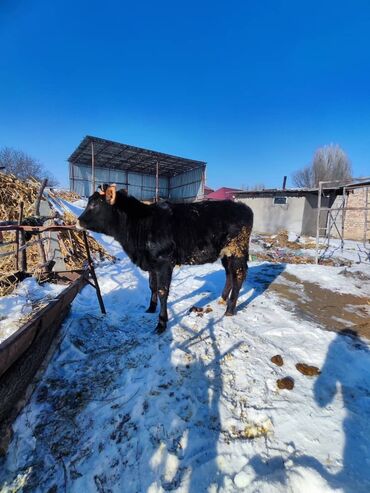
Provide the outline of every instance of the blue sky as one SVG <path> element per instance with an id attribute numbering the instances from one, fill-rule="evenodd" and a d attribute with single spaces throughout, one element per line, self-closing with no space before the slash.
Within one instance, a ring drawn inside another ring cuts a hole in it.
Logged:
<path id="1" fill-rule="evenodd" d="M 288 175 L 309 162 L 316 147 L 333 142 L 342 146 L 351 159 L 355 176 L 370 175 L 370 1 L 231 1 L 141 2 L 78 0 L 0 0 L 0 144 L 22 149 L 40 160 L 64 185 L 68 183 L 67 158 L 84 136 L 88 134 L 188 157 L 208 161 L 207 180 L 211 187 L 251 185 L 280 186 L 284 174 Z"/>

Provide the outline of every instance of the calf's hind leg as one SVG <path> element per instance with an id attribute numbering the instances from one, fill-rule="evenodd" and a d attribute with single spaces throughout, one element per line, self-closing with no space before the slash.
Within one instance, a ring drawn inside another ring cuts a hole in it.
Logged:
<path id="1" fill-rule="evenodd" d="M 242 257 L 230 256 L 229 259 L 229 268 L 231 277 L 232 287 L 231 293 L 230 297 L 227 302 L 227 309 L 225 313 L 226 316 L 231 316 L 235 314 L 236 305 L 241 287 L 246 277 L 248 267 L 247 264 L 247 257 Z"/>
<path id="2" fill-rule="evenodd" d="M 232 282 L 231 273 L 229 267 L 229 259 L 227 256 L 223 256 L 221 260 L 223 266 L 225 270 L 226 276 L 225 285 L 221 295 L 221 298 L 220 303 L 224 303 L 226 304 L 228 298 L 232 287 Z"/>
<path id="3" fill-rule="evenodd" d="M 157 275 L 155 271 L 150 271 L 149 274 L 149 286 L 151 290 L 151 293 L 150 304 L 147 310 L 145 311 L 148 313 L 153 313 L 156 311 L 157 303 L 158 290 L 157 283 Z"/>
<path id="4" fill-rule="evenodd" d="M 159 320 L 156 329 L 157 334 L 161 334 L 166 330 L 168 318 L 167 307 L 167 301 L 171 282 L 172 274 L 173 269 L 171 265 L 165 263 L 157 272 L 158 290 L 158 294 L 160 301 L 160 311 Z"/>

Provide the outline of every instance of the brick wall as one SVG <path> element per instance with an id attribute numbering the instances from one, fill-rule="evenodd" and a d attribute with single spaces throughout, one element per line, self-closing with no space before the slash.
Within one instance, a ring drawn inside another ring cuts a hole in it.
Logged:
<path id="1" fill-rule="evenodd" d="M 359 210 L 357 211 L 346 211 L 345 220 L 344 236 L 346 239 L 363 240 L 364 234 L 365 215 L 364 211 Z M 370 206 L 370 187 L 364 187 L 353 190 L 349 194 L 347 207 L 365 207 L 366 192 L 368 196 L 368 206 Z M 370 211 L 368 211 L 368 228 L 370 228 Z M 370 232 L 368 232 L 367 239 L 370 240 Z"/>

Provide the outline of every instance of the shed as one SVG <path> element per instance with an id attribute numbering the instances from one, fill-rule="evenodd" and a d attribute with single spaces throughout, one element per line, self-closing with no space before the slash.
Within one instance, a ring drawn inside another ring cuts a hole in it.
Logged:
<path id="1" fill-rule="evenodd" d="M 254 213 L 254 232 L 259 233 L 274 234 L 281 230 L 286 230 L 301 235 L 316 236 L 318 197 L 318 189 L 314 188 L 312 189 L 268 189 L 257 191 L 248 191 L 238 192 L 234 194 L 236 200 L 245 203 L 251 207 Z M 339 191 L 334 188 L 329 188 L 324 190 L 324 195 L 321 202 L 327 207 L 331 207 Z M 322 227 L 326 227 L 327 218 L 324 215 L 320 220 Z"/>
<path id="2" fill-rule="evenodd" d="M 118 188 L 124 188 L 132 195 L 141 200 L 156 200 L 160 198 L 169 199 L 173 201 L 192 201 L 203 198 L 204 192 L 206 162 L 198 161 L 159 152 L 92 136 L 86 136 L 68 159 L 69 167 L 70 189 L 82 196 L 89 196 L 100 183 L 116 183 Z"/>

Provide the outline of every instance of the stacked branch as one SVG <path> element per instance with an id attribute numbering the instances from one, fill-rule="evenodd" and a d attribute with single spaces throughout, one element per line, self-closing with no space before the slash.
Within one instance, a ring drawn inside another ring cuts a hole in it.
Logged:
<path id="1" fill-rule="evenodd" d="M 52 189 L 52 195 L 58 198 L 58 197 L 64 200 L 71 202 L 77 201 L 77 200 L 81 199 L 80 195 L 73 191 L 63 190 L 58 190 Z"/>
<path id="2" fill-rule="evenodd" d="M 0 173 L 0 221 L 16 221 L 18 217 L 19 206 L 20 202 L 24 202 L 24 218 L 34 214 L 34 206 L 38 193 L 41 184 L 35 180 L 31 179 L 24 181 L 20 180 L 13 175 L 11 175 Z"/>
<path id="3" fill-rule="evenodd" d="M 54 219 L 45 217 L 35 218 L 35 204 L 42 184 L 33 179 L 21 180 L 12 175 L 0 173 L 0 222 L 17 223 L 19 216 L 19 203 L 24 202 L 22 224 L 40 226 L 47 220 Z M 0 255 L 9 252 L 10 256 L 0 256 L 0 296 L 7 294 L 14 288 L 12 280 L 18 279 L 13 274 L 17 271 L 16 264 L 16 259 L 15 231 L 0 233 L 0 244 L 1 242 Z M 61 251 L 68 269 L 81 269 L 86 259 L 86 253 L 82 233 L 75 231 L 63 231 L 58 234 Z M 26 241 L 27 271 L 37 277 L 41 273 L 44 262 L 40 254 L 40 239 L 37 235 L 27 234 Z M 88 240 L 92 257 L 96 260 L 115 260 L 112 256 L 107 253 L 93 238 L 89 237 Z M 73 192 L 60 191 L 54 191 L 55 196 L 71 201 L 79 199 L 78 195 Z M 74 225 L 76 219 L 70 212 L 58 218 L 58 224 Z M 57 217 L 57 212 L 52 216 Z"/>
<path id="4" fill-rule="evenodd" d="M 61 250 L 64 260 L 70 269 L 81 268 L 86 260 L 86 252 L 82 232 L 75 230 L 71 230 L 67 231 L 63 231 L 59 233 Z M 106 252 L 106 251 L 93 237 L 89 236 L 88 241 L 91 253 L 95 260 L 107 260 L 114 261 L 116 258 Z M 64 225 L 74 225 L 77 219 L 71 213 L 65 212 L 63 216 Z"/>

